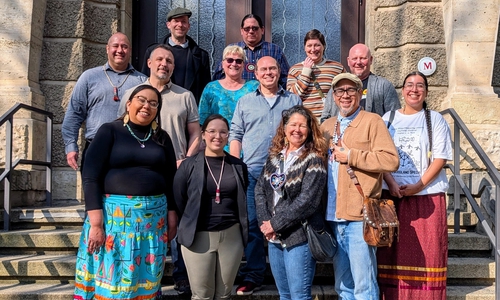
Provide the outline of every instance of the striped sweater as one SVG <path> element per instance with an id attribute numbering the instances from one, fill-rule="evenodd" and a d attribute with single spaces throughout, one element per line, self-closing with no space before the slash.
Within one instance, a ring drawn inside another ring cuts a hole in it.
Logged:
<path id="1" fill-rule="evenodd" d="M 303 62 L 294 65 L 290 68 L 287 79 L 287 90 L 299 95 L 303 102 L 304 107 L 310 109 L 317 118 L 320 118 L 324 106 L 323 99 L 314 85 L 314 82 L 311 76 L 313 72 L 325 98 L 331 88 L 332 81 L 335 76 L 346 71 L 342 65 L 338 62 L 324 59 L 323 61 L 313 67 L 313 69 L 304 67 Z"/>
<path id="2" fill-rule="evenodd" d="M 269 157 L 259 178 L 255 190 L 255 199 L 257 214 L 259 225 L 264 221 L 270 220 L 271 225 L 275 232 L 279 234 L 282 245 L 289 247 L 308 241 L 302 228 L 301 221 L 308 219 L 311 225 L 317 229 L 321 229 L 323 225 L 323 221 L 324 217 L 322 212 L 321 201 L 325 188 L 327 177 L 326 169 L 324 160 L 314 153 L 310 153 L 303 157 L 299 157 L 288 169 L 286 175 L 286 181 L 283 188 L 286 196 L 279 200 L 275 207 L 273 201 L 274 191 L 270 184 L 271 175 L 279 170 L 280 160 L 277 156 Z"/>

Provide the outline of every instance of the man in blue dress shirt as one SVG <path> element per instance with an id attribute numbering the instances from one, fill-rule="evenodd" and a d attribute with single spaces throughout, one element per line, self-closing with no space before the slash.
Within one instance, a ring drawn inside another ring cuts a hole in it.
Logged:
<path id="1" fill-rule="evenodd" d="M 78 147 L 79 131 L 85 121 L 85 138 L 86 142 L 82 155 L 82 168 L 86 150 L 101 125 L 116 119 L 117 113 L 121 98 L 124 94 L 126 90 L 139 84 L 147 80 L 147 77 L 134 69 L 130 63 L 130 59 L 132 51 L 128 37 L 122 33 L 115 33 L 110 37 L 106 46 L 108 61 L 103 65 L 84 71 L 77 81 L 72 93 L 62 125 L 62 134 L 64 142 L 68 165 L 76 171 L 78 168 L 77 160 L 78 162 L 79 151 Z"/>

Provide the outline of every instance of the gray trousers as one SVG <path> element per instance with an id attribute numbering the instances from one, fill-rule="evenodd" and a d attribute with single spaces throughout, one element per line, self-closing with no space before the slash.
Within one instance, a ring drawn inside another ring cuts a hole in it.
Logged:
<path id="1" fill-rule="evenodd" d="M 182 245 L 181 249 L 188 275 L 192 293 L 192 300 L 231 299 L 231 291 L 240 265 L 244 249 L 239 224 L 236 224 L 226 230 L 212 232 L 204 231 L 196 233 L 193 244 L 189 248 Z"/>

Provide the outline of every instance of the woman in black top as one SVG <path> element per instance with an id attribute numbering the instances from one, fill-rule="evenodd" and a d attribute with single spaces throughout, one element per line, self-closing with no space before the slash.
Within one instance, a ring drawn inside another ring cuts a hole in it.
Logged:
<path id="1" fill-rule="evenodd" d="M 180 220 L 177 241 L 182 245 L 181 249 L 187 269 L 193 299 L 226 299 L 231 296 L 231 291 L 239 266 L 248 234 L 248 226 L 246 206 L 246 190 L 248 183 L 248 173 L 246 165 L 239 159 L 230 155 L 222 150 L 228 141 L 229 125 L 227 120 L 217 113 L 207 118 L 202 127 L 202 136 L 206 145 L 205 151 L 188 158 L 182 162 L 174 180 L 175 189 L 174 194 L 179 211 Z"/>
<path id="2" fill-rule="evenodd" d="M 127 102 L 127 112 L 123 117 L 113 122 L 102 125 L 87 151 L 83 175 L 83 180 L 87 217 L 84 225 L 77 257 L 75 283 L 75 299 L 111 298 L 116 299 L 154 299 L 160 291 L 168 240 L 175 236 L 177 218 L 172 190 L 173 179 L 176 169 L 176 163 L 171 138 L 160 127 L 159 112 L 161 108 L 161 96 L 155 88 L 147 85 L 141 85 L 134 90 Z"/>

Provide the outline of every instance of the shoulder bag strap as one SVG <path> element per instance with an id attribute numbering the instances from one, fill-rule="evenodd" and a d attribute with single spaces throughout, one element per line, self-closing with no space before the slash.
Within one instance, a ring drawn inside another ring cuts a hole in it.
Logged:
<path id="1" fill-rule="evenodd" d="M 393 121 L 395 116 L 395 110 L 391 110 L 387 126 L 387 128 L 388 130 Z"/>

